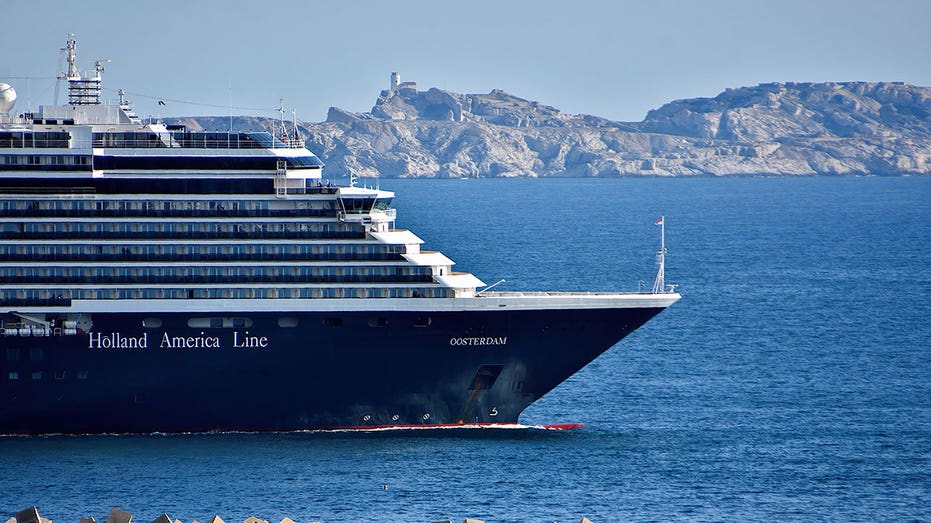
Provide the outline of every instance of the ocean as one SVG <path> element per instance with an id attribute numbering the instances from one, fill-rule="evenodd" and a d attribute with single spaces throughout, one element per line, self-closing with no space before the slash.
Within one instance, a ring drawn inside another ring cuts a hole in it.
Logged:
<path id="1" fill-rule="evenodd" d="M 411 229 L 426 241 L 425 249 L 439 250 L 490 284 L 504 278 L 496 290 L 632 290 L 652 284 L 660 233 L 653 221 L 666 215 L 667 279 L 684 298 L 524 412 L 524 425 L 581 421 L 585 429 L 558 432 L 535 429 L 341 433 L 0 437 L 0 520 L 31 504 L 57 523 L 75 523 L 84 515 L 102 520 L 117 505 L 145 523 L 164 513 L 188 523 L 218 514 L 229 523 L 254 515 L 275 523 L 287 516 L 298 522 L 425 522 L 471 517 L 490 522 L 577 522 L 584 516 L 597 523 L 629 521 L 929 521 L 931 510 L 931 177 L 464 180 L 385 180 L 380 187 L 397 192 L 398 227 Z"/>

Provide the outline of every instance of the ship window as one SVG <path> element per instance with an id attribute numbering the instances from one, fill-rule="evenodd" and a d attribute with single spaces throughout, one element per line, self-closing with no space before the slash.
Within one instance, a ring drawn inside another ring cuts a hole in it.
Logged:
<path id="1" fill-rule="evenodd" d="M 368 323 L 370 327 L 376 327 L 383 328 L 388 326 L 388 319 L 383 317 L 378 317 L 376 318 L 371 318 Z"/>
<path id="2" fill-rule="evenodd" d="M 298 319 L 295 317 L 283 317 L 278 319 L 278 323 L 279 327 L 286 328 L 293 328 L 298 326 Z"/>
<path id="3" fill-rule="evenodd" d="M 342 326 L 342 318 L 334 317 L 324 318 L 323 325 L 327 327 L 337 327 Z"/>
<path id="4" fill-rule="evenodd" d="M 428 327 L 432 322 L 431 316 L 421 316 L 416 318 L 413 322 L 413 327 Z"/>
<path id="5" fill-rule="evenodd" d="M 360 197 L 350 198 L 340 198 L 340 202 L 343 208 L 343 210 L 349 213 L 359 213 L 370 212 L 375 202 L 375 198 Z"/>
<path id="6" fill-rule="evenodd" d="M 56 370 L 55 373 L 55 379 L 57 380 L 61 380 L 65 379 L 66 375 L 66 371 L 64 370 Z"/>
<path id="7" fill-rule="evenodd" d="M 187 323 L 189 327 L 194 328 L 249 328 L 253 325 L 253 321 L 249 318 L 243 317 L 236 317 L 232 318 L 190 318 Z"/>
<path id="8" fill-rule="evenodd" d="M 19 348 L 7 348 L 6 353 L 6 357 L 7 361 L 19 361 Z"/>
<path id="9" fill-rule="evenodd" d="M 44 351 L 42 347 L 31 347 L 30 350 L 30 361 L 40 361 L 44 359 Z"/>
<path id="10" fill-rule="evenodd" d="M 322 161 L 315 156 L 304 156 L 302 157 L 295 157 L 287 158 L 286 161 L 288 168 L 296 169 L 305 168 L 322 167 L 323 165 Z"/>
<path id="11" fill-rule="evenodd" d="M 19 379 L 19 373 L 16 371 L 11 371 L 9 372 L 8 373 L 8 380 L 15 381 Z"/>
<path id="12" fill-rule="evenodd" d="M 162 326 L 162 322 L 160 318 L 145 318 L 142 322 L 144 328 L 158 328 Z"/>
<path id="13" fill-rule="evenodd" d="M 43 375 L 43 371 L 35 371 L 34 373 L 33 371 L 31 376 L 32 380 L 41 380 Z"/>
<path id="14" fill-rule="evenodd" d="M 88 377 L 88 371 L 84 370 L 85 371 L 78 371 L 76 374 L 77 379 L 80 380 L 86 380 Z"/>

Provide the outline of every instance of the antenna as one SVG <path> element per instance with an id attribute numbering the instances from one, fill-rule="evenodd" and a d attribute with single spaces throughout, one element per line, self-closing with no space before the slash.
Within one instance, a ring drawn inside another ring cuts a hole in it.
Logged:
<path id="1" fill-rule="evenodd" d="M 75 35 L 71 33 L 66 44 L 66 48 L 61 50 L 66 51 L 67 55 L 68 70 L 66 74 L 66 79 L 78 78 L 79 76 L 76 64 L 76 46 Z"/>
<path id="2" fill-rule="evenodd" d="M 233 129 L 233 117 L 232 94 L 232 85 L 230 80 L 228 87 L 229 114 L 229 132 L 232 133 Z"/>
<path id="3" fill-rule="evenodd" d="M 57 106 L 59 97 L 60 88 L 62 81 L 67 79 L 66 73 L 61 70 L 64 68 L 65 53 L 73 44 L 74 34 L 69 34 L 68 47 L 60 49 L 57 77 L 53 105 Z M 73 53 L 73 49 L 70 49 L 69 57 Z"/>
<path id="4" fill-rule="evenodd" d="M 284 117 L 283 98 L 279 98 L 279 106 L 278 110 L 280 117 L 280 131 L 283 135 L 279 138 L 284 142 L 287 135 L 287 129 L 284 123 Z"/>
<path id="5" fill-rule="evenodd" d="M 66 47 L 61 50 L 65 52 L 68 67 L 66 72 L 59 73 L 58 80 L 68 80 L 68 103 L 73 106 L 80 105 L 99 105 L 101 90 L 101 74 L 104 70 L 104 64 L 111 60 L 95 60 L 95 76 L 82 76 L 78 71 L 76 63 L 76 42 L 73 34 L 69 34 Z M 56 85 L 56 106 L 57 104 L 58 87 Z"/>

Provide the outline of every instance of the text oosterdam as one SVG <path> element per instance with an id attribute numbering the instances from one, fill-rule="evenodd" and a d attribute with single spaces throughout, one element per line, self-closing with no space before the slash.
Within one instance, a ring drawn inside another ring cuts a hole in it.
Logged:
<path id="1" fill-rule="evenodd" d="M 501 337 L 458 337 L 450 338 L 449 343 L 452 346 L 493 346 L 506 345 L 507 341 L 507 336 Z"/>

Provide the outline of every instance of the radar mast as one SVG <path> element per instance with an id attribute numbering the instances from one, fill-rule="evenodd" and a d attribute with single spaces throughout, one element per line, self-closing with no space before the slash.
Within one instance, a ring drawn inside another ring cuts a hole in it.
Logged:
<path id="1" fill-rule="evenodd" d="M 94 75 L 87 73 L 82 76 L 77 69 L 76 58 L 76 41 L 73 34 L 69 34 L 66 46 L 63 50 L 66 54 L 67 64 L 67 72 L 59 72 L 58 80 L 68 80 L 68 105 L 100 105 L 101 85 L 101 74 L 104 70 L 105 60 L 96 60 Z"/>

